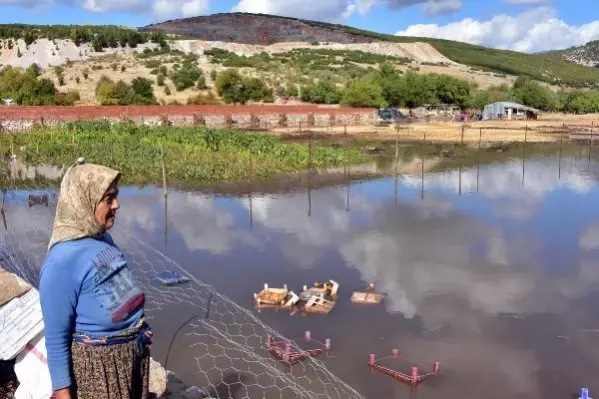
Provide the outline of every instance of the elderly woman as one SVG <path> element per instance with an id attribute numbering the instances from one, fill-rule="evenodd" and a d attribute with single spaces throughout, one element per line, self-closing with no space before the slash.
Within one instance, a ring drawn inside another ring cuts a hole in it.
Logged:
<path id="1" fill-rule="evenodd" d="M 40 291 L 49 367 L 53 388 L 57 399 L 68 398 L 136 399 L 148 397 L 150 328 L 144 323 L 144 294 L 135 283 L 123 255 L 107 232 L 113 226 L 119 205 L 117 185 L 121 174 L 106 167 L 84 163 L 81 159 L 65 173 L 61 186 L 53 232 L 41 275 Z"/>

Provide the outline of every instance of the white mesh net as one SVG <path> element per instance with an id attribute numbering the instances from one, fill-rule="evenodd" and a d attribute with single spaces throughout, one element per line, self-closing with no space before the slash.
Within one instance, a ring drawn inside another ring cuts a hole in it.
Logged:
<path id="1" fill-rule="evenodd" d="M 112 234 L 115 241 L 123 251 L 133 272 L 146 294 L 146 312 L 155 332 L 154 358 L 167 368 L 175 371 L 187 384 L 200 387 L 206 397 L 221 398 L 363 398 L 360 394 L 330 372 L 321 360 L 308 358 L 287 369 L 280 361 L 270 356 L 267 347 L 268 335 L 277 341 L 291 342 L 294 353 L 308 350 L 298 342 L 288 340 L 261 322 L 249 311 L 239 306 L 226 297 L 214 291 L 212 287 L 195 278 L 174 261 L 122 229 L 115 228 Z M 17 274 L 37 287 L 39 279 L 39 269 L 44 259 L 53 221 L 60 175 L 63 168 L 56 168 L 56 181 L 24 180 L 15 172 L 18 162 L 4 164 L 0 236 L 1 266 Z M 167 287 L 156 279 L 160 273 L 174 271 L 190 279 L 188 283 Z"/>

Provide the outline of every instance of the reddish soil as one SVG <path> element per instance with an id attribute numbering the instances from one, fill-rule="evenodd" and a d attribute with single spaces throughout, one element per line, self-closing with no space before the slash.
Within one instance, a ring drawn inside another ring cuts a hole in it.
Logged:
<path id="1" fill-rule="evenodd" d="M 346 114 L 369 113 L 374 111 L 370 109 L 342 108 L 334 108 L 311 105 L 292 106 L 278 105 L 226 105 L 192 106 L 179 106 L 10 106 L 0 106 L 0 119 L 9 120 L 37 120 L 41 118 L 52 120 L 67 120 L 109 118 L 140 117 L 173 116 L 191 116 L 195 114 L 207 116 L 235 115 L 244 114 L 256 114 L 256 115 L 285 113 L 290 114 Z"/>

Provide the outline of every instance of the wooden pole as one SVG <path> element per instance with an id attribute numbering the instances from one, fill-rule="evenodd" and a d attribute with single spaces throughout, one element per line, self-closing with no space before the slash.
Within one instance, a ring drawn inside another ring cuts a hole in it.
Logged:
<path id="1" fill-rule="evenodd" d="M 589 157 L 588 155 L 589 162 L 590 164 L 591 156 L 593 141 L 593 134 L 594 122 L 592 122 L 590 133 L 589 150 Z"/>
<path id="2" fill-rule="evenodd" d="M 462 165 L 460 162 L 460 176 L 459 191 L 458 191 L 461 198 L 462 194 Z"/>
<path id="3" fill-rule="evenodd" d="M 161 145 L 161 164 L 162 168 L 163 188 L 163 194 L 165 198 L 168 196 L 167 187 L 166 173 L 165 166 L 165 160 L 164 147 L 165 146 Z"/>
<path id="4" fill-rule="evenodd" d="M 479 138 L 479 142 L 477 156 L 477 194 L 479 191 L 479 187 L 480 167 L 480 154 L 481 148 L 482 132 L 482 128 L 480 129 Z"/>
<path id="5" fill-rule="evenodd" d="M 253 229 L 253 203 L 252 194 L 250 191 L 249 198 L 249 212 L 250 224 L 250 228 Z"/>
<path id="6" fill-rule="evenodd" d="M 461 143 L 463 146 L 464 142 L 464 138 L 465 126 L 463 123 L 462 127 L 461 138 Z"/>
<path id="7" fill-rule="evenodd" d="M 309 143 L 309 154 L 308 167 L 309 165 L 308 172 L 308 194 L 307 192 L 308 198 L 308 217 L 311 217 L 312 211 L 311 189 L 311 185 L 312 163 L 312 134 L 310 134 Z"/>
<path id="8" fill-rule="evenodd" d="M 558 179 L 561 180 L 561 168 L 562 152 L 563 138 L 564 132 L 563 129 L 560 135 L 559 157 L 558 166 Z"/>
<path id="9" fill-rule="evenodd" d="M 421 158 L 421 200 L 425 199 L 424 198 L 424 164 L 425 160 L 423 155 Z"/>
<path id="10" fill-rule="evenodd" d="M 525 167 L 526 155 L 527 137 L 528 127 L 526 124 L 525 136 L 525 140 L 524 144 L 523 153 L 522 178 L 522 186 L 524 186 L 525 180 Z"/>

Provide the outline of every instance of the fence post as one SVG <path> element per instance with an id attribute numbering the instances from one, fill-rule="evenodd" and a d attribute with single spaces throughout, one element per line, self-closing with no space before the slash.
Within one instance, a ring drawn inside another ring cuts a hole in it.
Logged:
<path id="1" fill-rule="evenodd" d="M 562 180 L 561 179 L 561 165 L 562 153 L 563 137 L 564 131 L 563 133 L 563 129 L 560 135 L 559 157 L 558 166 L 558 179 Z"/>
<path id="2" fill-rule="evenodd" d="M 462 127 L 461 138 L 461 143 L 463 146 L 464 142 L 464 136 L 465 126 L 463 123 Z"/>
<path id="3" fill-rule="evenodd" d="M 478 149 L 479 147 L 479 153 L 481 148 L 482 134 L 482 127 L 479 132 L 479 144 Z"/>
<path id="4" fill-rule="evenodd" d="M 164 146 L 165 145 L 161 144 L 161 164 L 162 168 L 163 188 L 163 194 L 166 199 L 167 196 L 167 183 L 166 179 L 165 160 Z"/>
<path id="5" fill-rule="evenodd" d="M 481 148 L 482 132 L 482 128 L 480 129 L 479 138 L 479 142 L 477 156 L 477 194 L 479 191 L 479 187 L 480 167 L 480 152 Z"/>
<path id="6" fill-rule="evenodd" d="M 591 154 L 593 142 L 593 135 L 594 121 L 592 121 L 592 123 L 590 133 L 589 153 L 589 163 L 591 159 Z"/>

